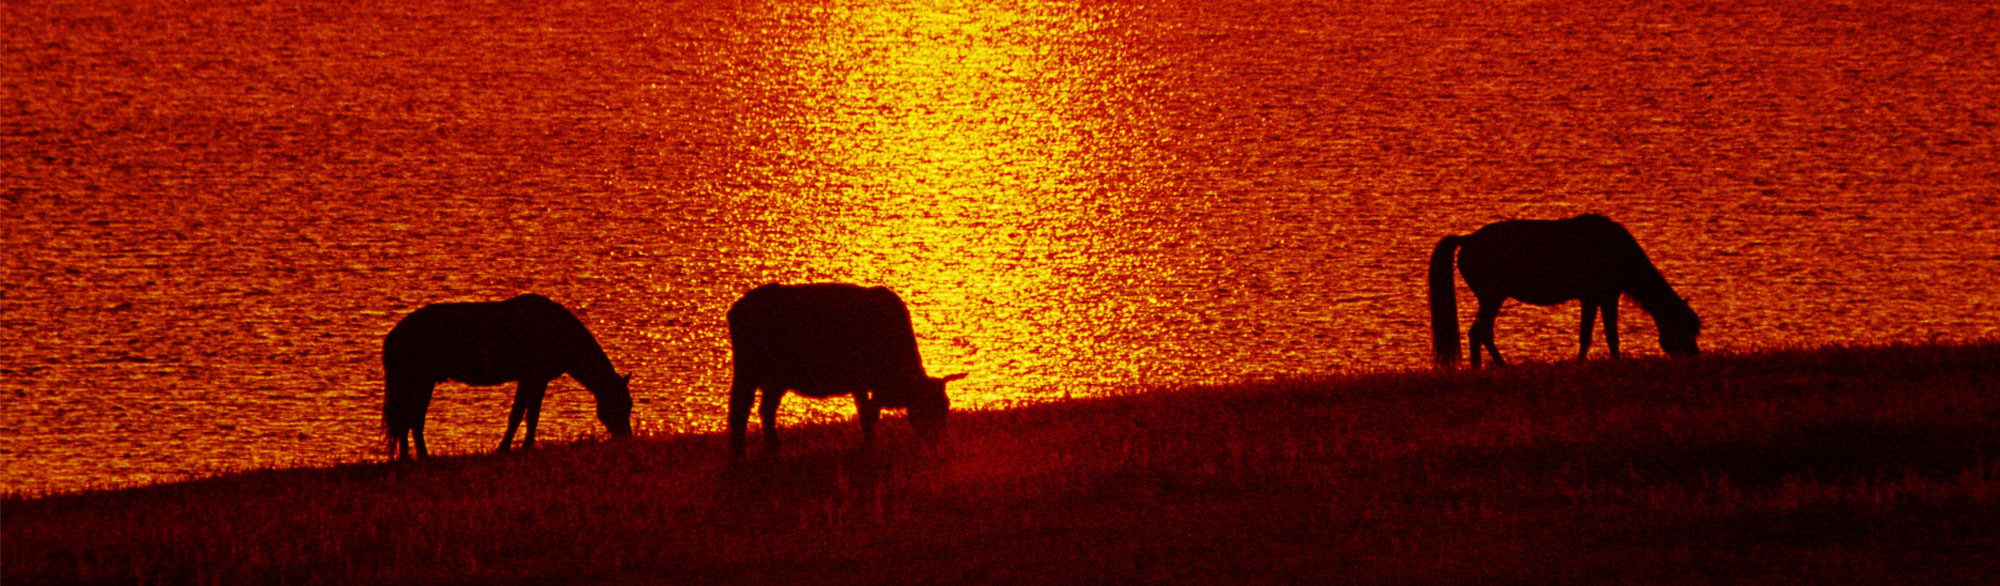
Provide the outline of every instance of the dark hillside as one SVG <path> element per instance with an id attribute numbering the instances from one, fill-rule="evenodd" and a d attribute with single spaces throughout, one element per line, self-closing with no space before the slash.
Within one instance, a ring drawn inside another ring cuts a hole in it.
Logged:
<path id="1" fill-rule="evenodd" d="M 949 442 L 928 454 L 892 419 L 879 451 L 858 453 L 852 424 L 799 429 L 786 453 L 730 465 L 720 436 L 659 437 L 621 443 L 557 445 L 526 454 L 259 472 L 131 490 L 5 501 L 5 582 L 723 582 L 1194 581 L 1248 576 L 1266 581 L 1993 583 L 2000 570 L 2000 343 L 1957 346 L 1817 349 L 1707 358 L 1547 364 L 1481 372 L 1371 374 L 1169 391 L 1002 411 L 955 414 Z"/>

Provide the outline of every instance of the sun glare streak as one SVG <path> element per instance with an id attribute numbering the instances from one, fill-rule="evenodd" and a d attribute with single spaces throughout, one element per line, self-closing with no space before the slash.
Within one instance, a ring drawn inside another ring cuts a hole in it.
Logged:
<path id="1" fill-rule="evenodd" d="M 774 86 L 757 92 L 786 100 L 755 105 L 740 123 L 741 132 L 762 137 L 767 164 L 738 181 L 748 244 L 766 260 L 752 281 L 844 281 L 891 286 L 910 302 L 928 366 L 934 373 L 971 372 L 973 377 L 958 387 L 959 404 L 974 407 L 1027 398 L 1018 391 L 1060 396 L 1075 379 L 1035 368 L 1052 360 L 1103 361 L 1088 344 L 1033 345 L 1048 337 L 1029 330 L 1017 307 L 1056 307 L 1072 313 L 1057 323 L 1105 322 L 1115 310 L 1089 293 L 1119 260 L 1097 253 L 1116 240 L 1107 232 L 1121 229 L 1106 198 L 1126 197 L 1104 181 L 1121 167 L 1162 165 L 1163 155 L 1135 131 L 1146 116 L 1117 51 L 1109 51 L 1099 36 L 1115 24 L 1105 15 L 1064 3 L 907 2 L 903 3 L 844 3 L 770 15 L 809 33 L 792 39 L 758 39 L 765 76 Z M 1005 398 L 980 390 L 1004 386 L 1012 391 Z"/>

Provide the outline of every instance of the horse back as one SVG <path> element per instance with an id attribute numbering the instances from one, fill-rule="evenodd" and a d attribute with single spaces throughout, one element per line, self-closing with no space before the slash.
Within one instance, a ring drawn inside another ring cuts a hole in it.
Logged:
<path id="1" fill-rule="evenodd" d="M 1458 256 L 1459 271 L 1477 295 L 1502 295 L 1537 305 L 1552 305 L 1581 298 L 1613 295 L 1627 288 L 1637 270 L 1652 268 L 1630 233 L 1617 223 L 1601 215 L 1589 214 L 1561 220 L 1513 220 L 1493 223 L 1465 237 Z"/>
<path id="2" fill-rule="evenodd" d="M 525 380 L 550 380 L 564 373 L 587 348 L 597 348 L 594 340 L 576 317 L 560 305 L 540 295 L 530 294 L 499 302 L 470 302 L 433 304 L 415 310 L 391 330 L 384 343 L 384 364 L 387 375 L 436 382 L 455 380 L 475 385 L 488 385 Z"/>

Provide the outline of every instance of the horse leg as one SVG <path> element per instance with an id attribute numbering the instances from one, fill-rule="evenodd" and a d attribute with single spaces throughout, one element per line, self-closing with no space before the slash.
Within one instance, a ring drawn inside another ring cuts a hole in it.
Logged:
<path id="1" fill-rule="evenodd" d="M 1618 297 L 1614 296 L 1607 302 L 1601 303 L 1604 325 L 1604 336 L 1612 358 L 1616 359 L 1621 357 L 1617 332 Z"/>
<path id="2" fill-rule="evenodd" d="M 522 445 L 524 450 L 532 448 L 534 444 L 540 409 L 546 394 L 547 382 L 536 383 L 531 388 L 527 382 L 523 382 L 517 392 L 517 403 L 524 397 L 518 395 L 524 395 L 527 400 L 527 407 L 525 415 L 525 437 Z"/>
<path id="3" fill-rule="evenodd" d="M 863 433 L 863 446 L 873 445 L 874 435 L 874 429 L 881 411 L 881 404 L 869 397 L 867 392 L 858 392 L 854 394 L 856 402 L 860 423 Z"/>
<path id="4" fill-rule="evenodd" d="M 740 373 L 735 376 L 729 400 L 728 429 L 733 453 L 739 455 L 744 451 L 746 430 L 750 409 L 756 399 L 757 387 L 749 378 Z"/>
<path id="5" fill-rule="evenodd" d="M 413 409 L 410 424 L 410 431 L 418 459 L 427 459 L 428 455 L 423 434 L 428 408 L 432 400 L 435 384 L 426 382 L 419 385 L 420 392 L 412 400 Z"/>
<path id="6" fill-rule="evenodd" d="M 1505 297 L 1495 298 L 1481 296 L 1474 324 L 1470 327 L 1469 336 L 1472 347 L 1470 359 L 1472 368 L 1480 367 L 1480 348 L 1485 348 L 1490 354 L 1496 367 L 1505 365 L 1494 341 L 1494 324 Z"/>
<path id="7" fill-rule="evenodd" d="M 527 403 L 525 399 L 530 383 L 524 380 L 517 385 L 517 391 L 511 405 L 508 426 L 502 441 L 497 449 L 496 453 L 508 452 L 520 424 L 525 414 Z"/>
<path id="8" fill-rule="evenodd" d="M 412 428 L 412 435 L 418 459 L 427 459 L 428 455 L 423 435 L 424 424 L 420 419 Z"/>
<path id="9" fill-rule="evenodd" d="M 390 442 L 393 458 L 397 460 L 407 459 L 409 455 L 409 440 L 410 426 L 407 420 L 406 407 L 408 401 L 406 396 L 414 391 L 391 375 L 385 383 L 384 402 L 384 417 L 385 431 Z"/>
<path id="10" fill-rule="evenodd" d="M 1578 361 L 1586 360 L 1588 351 L 1592 341 L 1592 331 L 1595 325 L 1596 318 L 1599 308 L 1595 301 L 1587 297 L 1581 300 L 1582 308 L 1579 341 Z"/>
<path id="11" fill-rule="evenodd" d="M 778 410 L 781 399 L 785 392 L 783 388 L 766 388 L 758 408 L 767 451 L 775 453 L 779 450 L 778 419 Z"/>

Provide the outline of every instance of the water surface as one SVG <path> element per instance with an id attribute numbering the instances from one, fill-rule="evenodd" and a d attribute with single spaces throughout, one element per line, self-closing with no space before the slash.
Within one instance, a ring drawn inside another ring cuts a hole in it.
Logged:
<path id="1" fill-rule="evenodd" d="M 320 464 L 380 457 L 380 339 L 402 315 L 425 304 L 544 293 L 575 310 L 634 383 L 637 426 L 653 432 L 718 432 L 730 362 L 722 313 L 739 294 L 765 282 L 841 281 L 892 286 L 907 300 L 932 374 L 971 373 L 953 388 L 956 405 L 977 409 L 1135 390 L 1293 375 L 1426 367 L 1430 350 L 1422 278 L 1432 243 L 1497 220 L 1603 213 L 1624 223 L 1704 319 L 1705 349 L 1990 338 L 2000 333 L 2000 107 L 2000 15 L 1975 3 L 1538 3 L 769 1 L 559 6 L 361 1 L 176 7 L 149 2 L 8 3 L 5 7 L 5 289 L 0 294 L 0 434 L 6 491 L 74 490 L 263 465 Z M 511 390 L 447 385 L 431 413 L 431 446 L 446 452 L 486 451 L 498 442 Z M 1499 345 L 1514 361 L 1572 358 L 1576 309 L 1510 305 L 1499 324 Z M 601 434 L 587 393 L 560 379 L 543 414 L 543 438 Z M 1627 301 L 1621 330 L 1628 355 L 1659 355 L 1650 320 Z M 790 401 L 786 421 L 852 418 L 849 403 Z"/>

